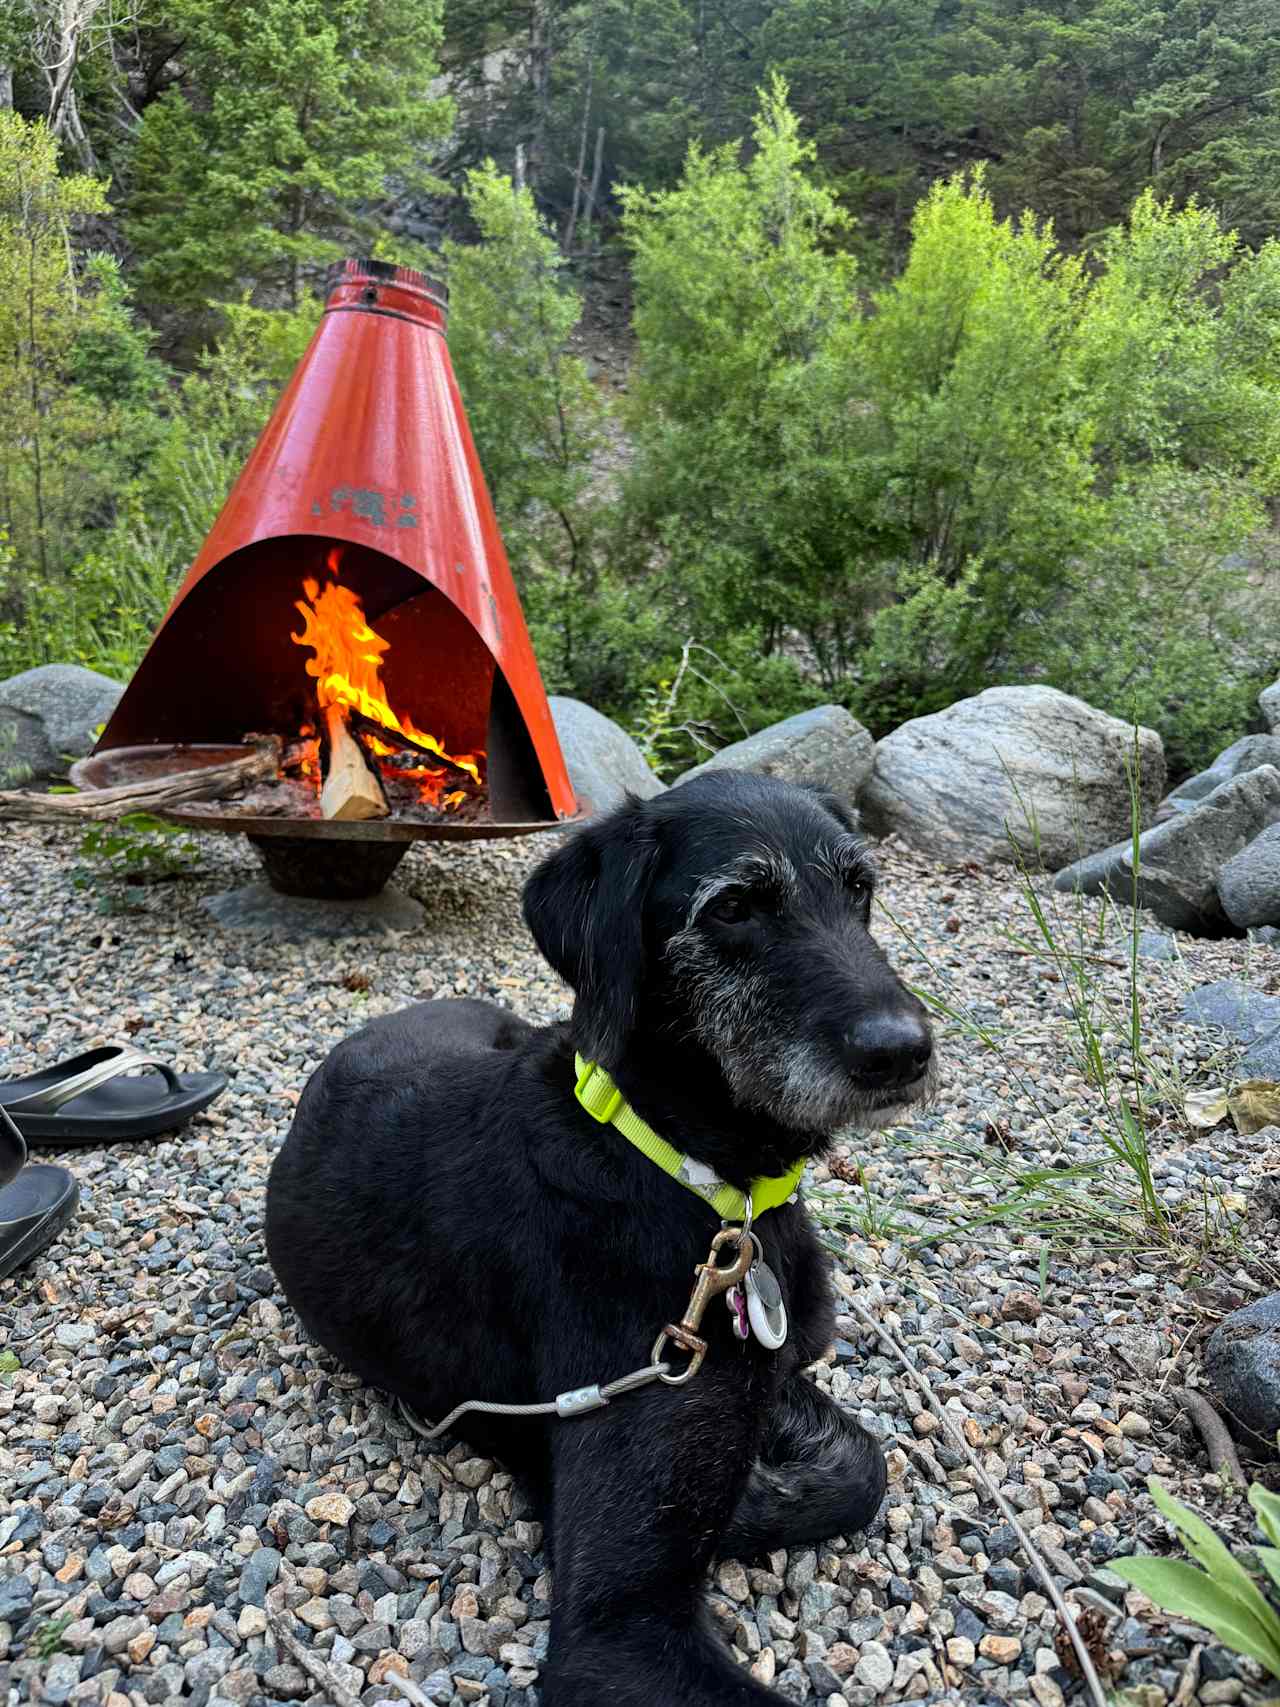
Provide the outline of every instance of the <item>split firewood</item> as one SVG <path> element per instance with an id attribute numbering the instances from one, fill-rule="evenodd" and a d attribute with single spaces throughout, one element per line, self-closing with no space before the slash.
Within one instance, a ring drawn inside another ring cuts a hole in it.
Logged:
<path id="1" fill-rule="evenodd" d="M 366 762 L 361 746 L 350 730 L 343 709 L 337 705 L 332 705 L 324 712 L 329 751 L 328 772 L 321 792 L 321 812 L 327 820 L 361 821 L 389 816 L 390 808 L 379 778 Z"/>
<path id="2" fill-rule="evenodd" d="M 0 819 L 68 825 L 89 821 L 118 819 L 134 813 L 164 814 L 165 810 L 200 800 L 221 799 L 240 792 L 254 784 L 276 778 L 280 768 L 281 743 L 277 736 L 252 736 L 253 752 L 245 757 L 219 765 L 199 767 L 150 779 L 71 795 L 39 794 L 16 791 L 0 792 Z"/>

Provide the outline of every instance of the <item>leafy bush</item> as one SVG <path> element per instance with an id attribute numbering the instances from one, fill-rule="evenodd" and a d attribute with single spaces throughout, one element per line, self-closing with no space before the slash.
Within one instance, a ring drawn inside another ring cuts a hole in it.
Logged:
<path id="1" fill-rule="evenodd" d="M 105 186 L 88 177 L 58 175 L 55 141 L 43 125 L 0 110 L 0 522 L 10 543 L 0 566 L 0 654 L 39 661 L 41 641 L 21 638 L 33 624 L 38 630 L 66 595 L 68 573 L 149 449 L 160 370 L 147 354 L 146 340 L 130 321 L 127 295 L 115 263 L 105 256 L 74 257 L 71 239 L 80 223 L 106 211 Z"/>
<path id="2" fill-rule="evenodd" d="M 1042 221 L 999 219 L 980 171 L 939 182 L 917 207 L 908 262 L 866 314 L 855 301 L 849 260 L 834 251 L 844 226 L 776 85 L 762 96 L 752 158 L 693 150 L 677 190 L 626 195 L 624 228 L 635 257 L 637 365 L 631 412 L 638 459 L 626 495 L 630 549 L 624 563 L 700 642 L 722 653 L 737 635 L 758 635 L 762 658 L 803 656 L 813 693 L 842 699 L 878 732 L 998 682 L 1044 681 L 1163 731 L 1175 770 L 1194 769 L 1246 722 L 1279 612 L 1274 581 L 1258 583 L 1247 553 L 1266 524 L 1265 498 L 1280 489 L 1280 244 L 1249 254 L 1208 210 L 1140 197 L 1126 226 L 1108 234 L 1091 258 L 1065 254 Z"/>

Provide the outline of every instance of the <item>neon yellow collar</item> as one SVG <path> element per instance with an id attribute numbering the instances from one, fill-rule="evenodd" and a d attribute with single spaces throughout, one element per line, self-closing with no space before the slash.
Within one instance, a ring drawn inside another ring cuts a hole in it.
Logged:
<path id="1" fill-rule="evenodd" d="M 599 1123 L 610 1124 L 662 1170 L 708 1203 L 724 1220 L 741 1222 L 747 1213 L 744 1193 L 719 1178 L 710 1167 L 678 1151 L 639 1117 L 623 1097 L 607 1071 L 577 1054 L 575 1096 L 584 1109 Z M 796 1193 L 805 1163 L 802 1158 L 783 1176 L 758 1178 L 751 1185 L 752 1212 L 755 1217 L 788 1201 Z"/>

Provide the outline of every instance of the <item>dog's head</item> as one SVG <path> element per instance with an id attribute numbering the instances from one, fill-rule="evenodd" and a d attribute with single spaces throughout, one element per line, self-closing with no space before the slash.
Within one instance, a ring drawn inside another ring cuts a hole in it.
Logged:
<path id="1" fill-rule="evenodd" d="M 713 771 L 646 802 L 634 800 L 581 831 L 538 867 L 525 889 L 525 919 L 544 956 L 575 990 L 573 1038 L 583 1055 L 616 1070 L 638 1032 L 682 1042 L 694 1038 L 721 1072 L 735 1103 L 801 1133 L 824 1137 L 846 1125 L 881 1126 L 932 1091 L 935 1075 L 931 1037 L 923 1005 L 902 985 L 870 931 L 875 872 L 847 813 L 835 797 L 751 773 Z"/>

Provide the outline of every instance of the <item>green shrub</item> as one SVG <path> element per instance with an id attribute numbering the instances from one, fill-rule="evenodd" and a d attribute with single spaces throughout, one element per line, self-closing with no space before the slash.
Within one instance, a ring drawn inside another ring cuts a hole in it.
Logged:
<path id="1" fill-rule="evenodd" d="M 1259 1525 L 1271 1545 L 1254 1549 L 1258 1563 L 1270 1583 L 1269 1593 L 1198 1515 L 1166 1492 L 1154 1477 L 1147 1484 L 1153 1500 L 1178 1533 L 1200 1570 L 1184 1562 L 1141 1555 L 1112 1560 L 1108 1568 L 1149 1596 L 1164 1612 L 1199 1622 L 1227 1647 L 1256 1661 L 1280 1680 L 1280 1497 L 1256 1483 L 1250 1487 L 1249 1498 Z"/>

